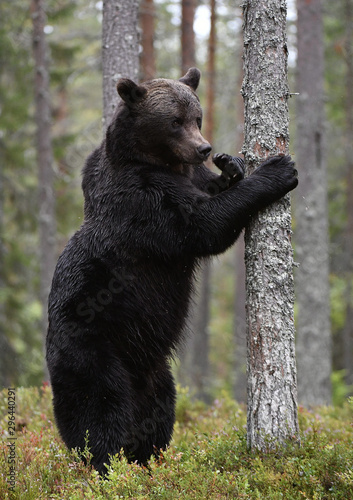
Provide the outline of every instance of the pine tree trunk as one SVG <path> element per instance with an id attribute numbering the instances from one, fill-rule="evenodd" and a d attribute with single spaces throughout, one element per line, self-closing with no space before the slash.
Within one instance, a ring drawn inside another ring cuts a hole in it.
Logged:
<path id="1" fill-rule="evenodd" d="M 244 259 L 245 249 L 244 235 L 242 233 L 235 246 L 235 295 L 234 314 L 234 349 L 235 353 L 234 370 L 234 388 L 233 393 L 236 401 L 245 403 L 247 398 L 246 379 L 246 354 L 247 350 L 246 327 L 246 312 L 245 265 Z M 235 146 L 236 156 L 241 149 L 244 141 L 244 105 L 242 97 L 240 93 L 238 93 L 236 105 L 237 123 Z M 239 73 L 238 77 L 237 88 L 241 88 L 243 77 L 242 59 L 243 47 L 243 38 L 241 30 L 239 33 L 239 48 L 236 55 Z"/>
<path id="2" fill-rule="evenodd" d="M 0 388 L 9 387 L 12 373 L 14 372 L 14 354 L 10 346 L 7 338 L 5 334 L 6 315 L 5 312 L 4 302 L 2 299 L 0 302 Z M 4 261 L 4 256 L 5 256 L 3 235 L 5 234 L 4 217 L 4 185 L 3 178 L 4 154 L 3 155 L 4 147 L 3 140 L 0 138 L 0 291 L 5 290 Z"/>
<path id="3" fill-rule="evenodd" d="M 301 177 L 296 194 L 296 259 L 299 264 L 296 274 L 296 292 L 298 308 L 297 335 L 298 389 L 299 401 L 307 406 L 327 404 L 331 404 L 331 345 L 329 283 L 328 218 L 326 168 L 326 157 L 324 149 L 324 118 L 323 85 L 324 60 L 322 14 L 321 0 L 313 0 L 309 3 L 305 0 L 298 0 L 297 42 L 298 48 L 297 73 L 297 113 L 296 162 Z"/>
<path id="4" fill-rule="evenodd" d="M 199 273 L 198 294 L 193 312 L 193 336 L 191 344 L 192 348 L 191 366 L 190 368 L 192 389 L 196 398 L 201 400 L 206 403 L 210 403 L 209 386 L 210 386 L 209 375 L 209 320 L 210 294 L 211 261 L 204 261 L 201 269 Z"/>
<path id="5" fill-rule="evenodd" d="M 246 403 L 247 394 L 246 371 L 247 344 L 246 335 L 246 308 L 245 271 L 244 255 L 245 249 L 244 238 L 243 233 L 239 238 L 235 246 L 235 284 L 234 325 L 234 387 L 233 392 L 235 400 L 242 403 Z"/>
<path id="6" fill-rule="evenodd" d="M 181 35 L 181 58 L 182 74 L 184 75 L 190 67 L 195 66 L 195 38 L 193 26 L 195 14 L 196 2 L 195 0 L 182 0 L 182 12 Z"/>
<path id="7" fill-rule="evenodd" d="M 142 41 L 141 66 L 142 80 L 147 80 L 155 78 L 156 71 L 154 47 L 154 34 L 155 30 L 154 27 L 155 9 L 153 0 L 142 0 L 140 7 L 140 16 L 142 35 L 141 43 Z"/>
<path id="8" fill-rule="evenodd" d="M 33 25 L 33 51 L 35 63 L 35 115 L 37 131 L 36 141 L 37 145 L 39 198 L 39 235 L 40 257 L 40 296 L 43 307 L 42 324 L 43 345 L 45 345 L 47 326 L 47 301 L 56 262 L 56 230 L 55 203 L 53 186 L 54 182 L 53 157 L 51 134 L 51 108 L 49 82 L 48 57 L 49 51 L 44 32 L 46 21 L 45 9 L 43 0 L 32 0 L 31 10 Z M 44 378 L 48 381 L 48 374 L 46 364 L 44 364 Z"/>
<path id="9" fill-rule="evenodd" d="M 139 76 L 139 63 L 138 46 L 139 42 L 138 27 L 138 12 L 139 0 L 103 0 L 102 52 L 103 72 L 103 115 L 104 129 L 109 124 L 113 116 L 118 100 L 118 95 L 116 89 L 116 83 L 119 78 L 124 77 L 137 81 Z"/>
<path id="10" fill-rule="evenodd" d="M 344 359 L 345 378 L 347 385 L 353 385 L 353 289 L 352 285 L 353 281 L 353 95 L 352 91 L 353 87 L 353 0 L 345 0 L 346 37 L 345 41 L 346 73 L 346 164 L 347 171 L 346 178 L 346 205 L 347 220 L 345 234 L 345 248 L 347 276 L 347 287 L 346 292 L 347 302 L 346 317 L 343 335 Z"/>
<path id="11" fill-rule="evenodd" d="M 248 446 L 266 451 L 292 437 L 298 441 L 297 396 L 294 333 L 294 294 L 293 290 L 290 199 L 289 195 L 254 217 L 246 231 L 246 248 L 245 252 L 246 270 L 248 349 Z M 244 25 L 244 80 L 242 90 L 245 112 L 244 154 L 249 174 L 265 157 L 288 153 L 288 106 L 286 24 L 286 3 L 282 0 L 270 0 L 266 2 L 259 0 L 246 0 L 243 5 Z"/>
<path id="12" fill-rule="evenodd" d="M 210 143 L 212 146 L 214 137 L 214 109 L 215 95 L 216 75 L 215 64 L 216 42 L 216 0 L 210 0 L 210 31 L 208 43 L 207 77 L 206 98 L 205 129 L 205 137 Z"/>

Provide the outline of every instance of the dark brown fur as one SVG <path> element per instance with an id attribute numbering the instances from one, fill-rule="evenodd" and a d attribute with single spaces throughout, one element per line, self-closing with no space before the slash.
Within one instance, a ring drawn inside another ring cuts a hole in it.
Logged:
<path id="1" fill-rule="evenodd" d="M 94 466 L 103 474 L 110 457 L 123 449 L 128 458 L 143 463 L 170 443 L 175 415 L 175 390 L 169 361 L 183 334 L 196 266 L 203 258 L 223 252 L 232 245 L 251 216 L 295 187 L 297 182 L 295 169 L 289 157 L 272 158 L 244 180 L 243 161 L 225 154 L 218 155 L 213 159 L 223 173 L 218 176 L 202 165 L 211 148 L 200 133 L 202 111 L 195 92 L 200 76 L 198 70 L 192 69 L 179 81 L 160 79 L 138 85 L 129 80 L 121 80 L 117 86 L 122 99 L 102 144 L 88 158 L 83 173 L 83 188 L 85 199 L 85 217 L 83 225 L 71 239 L 58 261 L 49 300 L 49 327 L 47 339 L 47 359 L 54 397 L 54 413 L 61 435 L 68 447 L 84 448 L 87 430 Z"/>

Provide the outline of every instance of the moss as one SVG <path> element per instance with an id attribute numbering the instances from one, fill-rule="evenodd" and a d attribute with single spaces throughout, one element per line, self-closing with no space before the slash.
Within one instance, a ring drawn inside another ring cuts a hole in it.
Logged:
<path id="1" fill-rule="evenodd" d="M 78 460 L 77 453 L 68 451 L 63 444 L 53 423 L 50 387 L 16 389 L 16 422 L 22 421 L 22 429 L 17 430 L 16 451 L 16 484 L 14 493 L 10 492 L 6 480 L 8 469 L 7 457 L 8 429 L 7 391 L 1 392 L 0 405 L 0 429 L 2 437 L 0 455 L 0 499 L 42 500 L 115 500 L 121 498 L 146 499 L 152 498 L 167 499 L 235 498 L 240 499 L 320 499 L 345 500 L 353 497 L 353 426 L 353 404 L 346 403 L 343 408 L 324 407 L 311 411 L 299 408 L 302 447 L 289 443 L 284 447 L 268 454 L 248 451 L 246 441 L 246 409 L 228 398 L 218 399 L 209 407 L 191 401 L 185 389 L 181 390 L 178 402 L 178 416 L 172 444 L 160 462 L 151 461 L 148 469 L 129 463 L 124 459 L 113 458 L 107 482 L 102 480 L 92 468 Z M 85 454 L 89 464 L 89 450 Z"/>

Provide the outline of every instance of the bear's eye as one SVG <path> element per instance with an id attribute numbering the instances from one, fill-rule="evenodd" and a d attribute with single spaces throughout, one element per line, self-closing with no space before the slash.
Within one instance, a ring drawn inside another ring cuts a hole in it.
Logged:
<path id="1" fill-rule="evenodd" d="M 180 128 L 178 127 L 182 126 L 183 122 L 181 118 L 174 118 L 173 122 L 172 123 L 173 128 Z"/>
<path id="2" fill-rule="evenodd" d="M 202 120 L 201 118 L 197 118 L 197 120 L 196 120 L 198 128 L 201 129 L 202 124 Z"/>

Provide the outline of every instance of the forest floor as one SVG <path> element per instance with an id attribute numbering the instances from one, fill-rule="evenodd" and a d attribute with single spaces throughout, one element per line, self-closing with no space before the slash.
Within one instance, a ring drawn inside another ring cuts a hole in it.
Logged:
<path id="1" fill-rule="evenodd" d="M 113 459 L 107 481 L 101 480 L 95 470 L 79 461 L 74 451 L 68 451 L 61 440 L 54 422 L 51 401 L 51 390 L 47 385 L 40 388 L 19 388 L 15 390 L 15 408 L 7 390 L 2 391 L 0 401 L 0 499 L 39 500 L 113 500 L 121 498 L 142 499 L 259 499 L 263 500 L 282 499 L 320 499 L 353 500 L 353 401 L 347 402 L 342 408 L 324 407 L 309 411 L 300 406 L 299 414 L 301 446 L 290 442 L 285 448 L 265 454 L 248 450 L 246 440 L 246 409 L 224 395 L 209 407 L 191 401 L 185 388 L 178 391 L 177 417 L 172 444 L 159 464 L 151 459 L 149 470 L 134 464 L 129 464 L 123 459 Z M 16 433 L 11 433 L 15 425 Z"/>

